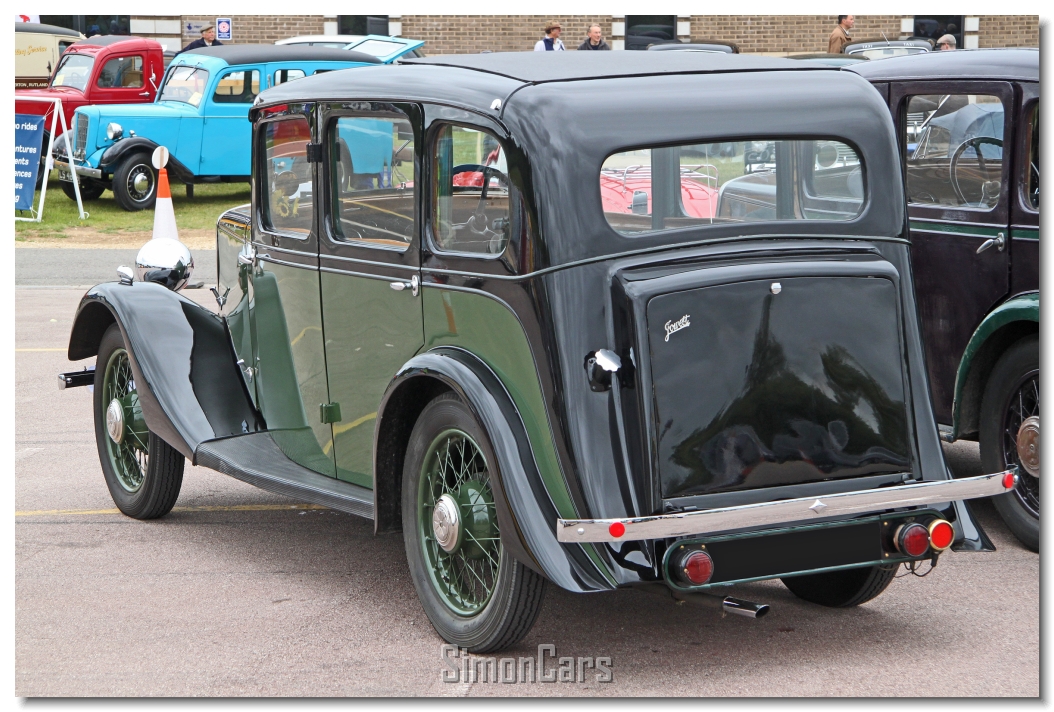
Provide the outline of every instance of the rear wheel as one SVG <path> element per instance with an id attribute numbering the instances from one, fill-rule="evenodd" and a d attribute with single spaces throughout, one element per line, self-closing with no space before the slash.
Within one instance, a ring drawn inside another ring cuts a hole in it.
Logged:
<path id="1" fill-rule="evenodd" d="M 485 433 L 467 406 L 454 393 L 445 393 L 427 404 L 412 432 L 404 465 L 402 499 L 402 517 L 405 548 L 411 575 L 426 615 L 442 638 L 475 654 L 500 650 L 521 640 L 530 630 L 540 610 L 545 583 L 543 578 L 511 557 L 502 545 L 496 514 L 491 479 L 495 474 L 496 461 Z"/>
<path id="2" fill-rule="evenodd" d="M 1023 423 L 1028 420 L 1038 428 L 1039 408 L 1039 344 L 1037 336 L 1031 336 L 1017 342 L 1002 355 L 990 374 L 983 397 L 980 418 L 980 453 L 985 473 L 999 472 L 1018 466 L 1018 483 L 1013 491 L 993 497 L 993 503 L 1004 521 L 1014 534 L 1025 546 L 1034 551 L 1039 550 L 1039 486 L 1038 467 L 1032 467 L 1034 474 L 1022 465 L 1017 447 L 1018 434 Z"/>
<path id="3" fill-rule="evenodd" d="M 888 587 L 895 577 L 900 564 L 893 564 L 782 578 L 782 582 L 794 595 L 803 600 L 829 607 L 853 607 L 874 599 Z"/>
<path id="4" fill-rule="evenodd" d="M 153 208 L 156 200 L 157 184 L 157 175 L 151 163 L 150 153 L 142 152 L 131 155 L 124 159 L 118 166 L 113 175 L 112 188 L 115 197 L 119 205 L 127 211 L 138 211 Z"/>
<path id="5" fill-rule="evenodd" d="M 106 484 L 117 507 L 127 516 L 145 520 L 163 516 L 171 510 L 179 494 L 185 463 L 183 455 L 149 430 L 143 417 L 135 382 L 123 336 L 117 324 L 112 324 L 101 340 L 95 371 L 94 394 L 95 427 L 98 450 Z"/>

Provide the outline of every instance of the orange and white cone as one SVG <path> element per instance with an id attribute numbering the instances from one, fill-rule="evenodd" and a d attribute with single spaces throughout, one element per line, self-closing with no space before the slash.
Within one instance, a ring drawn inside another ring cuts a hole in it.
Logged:
<path id="1" fill-rule="evenodd" d="M 158 180 L 154 222 L 152 239 L 164 238 L 179 239 L 167 173 L 167 169 L 163 167 L 158 170 Z"/>

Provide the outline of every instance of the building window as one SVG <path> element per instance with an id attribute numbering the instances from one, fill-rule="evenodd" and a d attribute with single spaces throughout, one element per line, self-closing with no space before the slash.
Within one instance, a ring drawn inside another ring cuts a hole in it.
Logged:
<path id="1" fill-rule="evenodd" d="M 952 34 L 956 39 L 958 49 L 963 47 L 963 16 L 948 15 L 950 16 L 914 16 L 914 36 L 932 39 L 935 43 L 943 34 Z"/>
<path id="2" fill-rule="evenodd" d="M 40 22 L 79 31 L 87 37 L 98 35 L 130 35 L 130 15 L 40 15 Z"/>
<path id="3" fill-rule="evenodd" d="M 338 16 L 338 34 L 349 35 L 388 35 L 388 16 L 344 15 L 346 16 Z"/>
<path id="4" fill-rule="evenodd" d="M 625 50 L 646 50 L 650 45 L 676 43 L 677 39 L 676 16 L 626 16 L 625 43 Z"/>

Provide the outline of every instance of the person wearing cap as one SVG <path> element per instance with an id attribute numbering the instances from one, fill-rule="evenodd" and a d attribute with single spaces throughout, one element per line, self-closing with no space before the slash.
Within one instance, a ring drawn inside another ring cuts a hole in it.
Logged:
<path id="1" fill-rule="evenodd" d="M 936 44 L 939 51 L 954 50 L 958 47 L 954 36 L 950 34 L 945 34 L 938 39 Z"/>
<path id="2" fill-rule="evenodd" d="M 189 43 L 181 52 L 204 47 L 217 46 L 222 46 L 222 43 L 216 39 L 215 29 L 213 25 L 207 25 L 200 30 L 201 36 L 200 38 Z"/>
<path id="3" fill-rule="evenodd" d="M 565 51 L 564 45 L 559 38 L 562 30 L 561 25 L 556 20 L 548 22 L 544 29 L 545 37 L 537 42 L 534 48 L 535 51 Z"/>
<path id="4" fill-rule="evenodd" d="M 602 27 L 598 24 L 590 25 L 587 37 L 583 43 L 578 48 L 578 50 L 611 50 L 610 46 L 602 39 Z"/>
<path id="5" fill-rule="evenodd" d="M 851 31 L 855 21 L 854 15 L 838 15 L 838 24 L 832 32 L 829 38 L 828 54 L 837 54 L 842 53 L 845 46 L 851 42 Z"/>

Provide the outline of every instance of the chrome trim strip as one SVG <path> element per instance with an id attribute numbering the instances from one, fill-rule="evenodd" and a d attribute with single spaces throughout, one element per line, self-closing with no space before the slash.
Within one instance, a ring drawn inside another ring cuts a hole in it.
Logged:
<path id="1" fill-rule="evenodd" d="M 265 249 L 269 251 L 274 251 L 289 254 L 304 256 L 313 259 L 317 258 L 317 253 L 313 251 L 298 250 L 269 245 L 262 243 L 254 243 L 261 249 Z"/>
<path id="2" fill-rule="evenodd" d="M 374 261 L 325 253 L 321 253 L 319 258 L 328 259 L 380 267 L 404 270 L 418 272 L 418 266 Z M 404 251 L 399 254 L 406 254 Z M 351 243 L 342 243 L 346 245 Z"/>
<path id="3" fill-rule="evenodd" d="M 936 481 L 817 497 L 810 497 L 701 511 L 632 518 L 556 520 L 557 540 L 563 543 L 616 542 L 667 538 L 709 534 L 729 530 L 799 522 L 818 518 L 847 517 L 897 508 L 912 507 L 1002 494 L 1014 488 L 1004 488 L 1003 477 L 1013 473 L 1015 486 L 1018 478 L 1015 470 L 961 479 Z M 622 536 L 614 537 L 608 528 L 618 522 L 626 529 Z"/>
<path id="4" fill-rule="evenodd" d="M 272 263 L 287 266 L 312 270 L 316 271 L 320 268 L 316 265 L 313 265 L 291 262 L 274 258 L 267 254 L 257 254 L 257 261 Z"/>
<path id="5" fill-rule="evenodd" d="M 386 276 L 375 274 L 355 272 L 354 271 L 342 270 L 324 266 L 319 268 L 321 272 L 325 272 L 342 275 L 359 277 L 387 282 L 391 282 L 396 279 L 390 276 Z"/>

